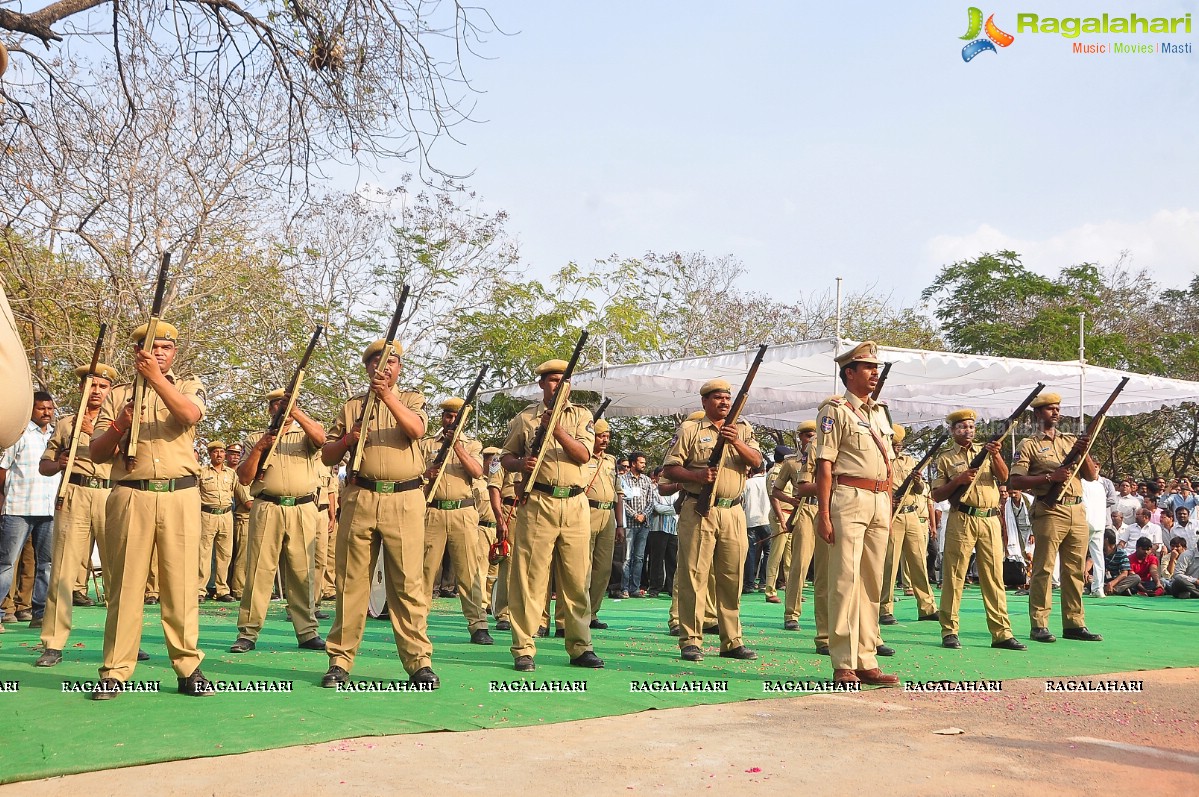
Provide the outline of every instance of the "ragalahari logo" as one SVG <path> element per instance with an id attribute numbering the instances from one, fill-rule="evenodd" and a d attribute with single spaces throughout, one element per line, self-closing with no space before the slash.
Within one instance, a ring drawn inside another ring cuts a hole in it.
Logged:
<path id="1" fill-rule="evenodd" d="M 981 53 L 986 51 L 997 52 L 996 46 L 1006 47 L 1013 43 L 1014 39 L 1012 35 L 1000 30 L 995 23 L 993 14 L 986 18 L 985 25 L 983 19 L 983 13 L 978 7 L 969 7 L 968 12 L 968 31 L 960 38 L 970 42 L 962 48 L 963 61 L 968 62 Z M 980 39 L 979 34 L 985 32 L 985 37 Z"/>

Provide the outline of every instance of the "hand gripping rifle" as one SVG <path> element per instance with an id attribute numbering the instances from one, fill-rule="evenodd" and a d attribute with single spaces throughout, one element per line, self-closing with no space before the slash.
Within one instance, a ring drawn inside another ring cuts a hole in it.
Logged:
<path id="1" fill-rule="evenodd" d="M 126 450 L 126 459 L 131 469 L 136 458 L 142 417 L 146 395 L 146 380 L 140 373 L 136 373 L 133 381 L 132 392 L 133 413 Z M 148 346 L 152 352 L 161 313 L 171 256 L 169 251 L 163 254 L 158 275 L 149 318 L 146 333 L 139 348 Z"/>
<path id="2" fill-rule="evenodd" d="M 1021 416 L 1046 385 L 1039 382 L 1032 391 L 1003 423 L 1000 431 L 988 439 L 988 445 L 992 442 L 1001 442 L 1016 424 Z M 960 485 L 950 494 L 948 501 L 954 509 L 958 509 L 964 496 L 977 482 L 980 472 L 976 472 L 974 477 L 967 485 Z M 985 445 L 971 460 L 968 464 L 967 469 L 980 469 L 989 455 Z"/>
<path id="3" fill-rule="evenodd" d="M 1045 495 L 1040 499 L 1047 507 L 1053 507 L 1057 505 L 1066 484 L 1076 476 L 1087 456 L 1111 406 L 1130 380 L 1130 377 L 1124 377 L 1097 412 L 1088 423 L 1084 434 L 1089 438 L 1085 447 L 1081 449 L 1074 447 L 1059 467 L 1070 469 L 1070 478 L 1065 482 L 1053 484 Z"/>
<path id="4" fill-rule="evenodd" d="M 570 380 L 588 337 L 588 331 L 582 330 L 567 366 L 548 406 L 550 417 L 547 424 L 539 425 L 535 432 L 528 454 L 536 458 L 532 471 L 517 485 L 518 502 L 523 503 L 528 500 L 528 490 L 534 482 L 540 470 L 547 452 L 547 436 L 551 436 L 559 421 L 570 392 Z"/>
<path id="5" fill-rule="evenodd" d="M 893 520 L 906 499 L 911 488 L 918 474 L 922 473 L 942 446 L 950 436 L 948 430 L 942 430 L 924 456 L 903 481 L 894 495 L 892 516 Z"/>
<path id="6" fill-rule="evenodd" d="M 61 508 L 64 501 L 66 490 L 76 459 L 83 418 L 86 411 L 93 378 L 97 368 L 107 328 L 107 323 L 101 323 L 95 344 L 90 365 L 82 386 L 82 395 L 68 447 L 68 456 L 57 492 L 55 504 L 56 510 Z"/>
<path id="7" fill-rule="evenodd" d="M 431 467 L 437 469 L 437 474 L 429 484 L 426 493 L 426 498 L 433 497 L 444 473 L 444 466 L 449 454 L 460 438 L 475 401 L 482 382 L 487 372 L 487 366 L 483 366 L 474 382 L 466 395 L 463 406 L 459 411 L 452 427 L 442 431 L 442 443 L 435 457 Z"/>
<path id="8" fill-rule="evenodd" d="M 723 423 L 722 428 L 736 423 L 743 408 L 748 398 L 748 392 L 767 351 L 767 344 L 761 344 L 739 392 L 731 405 L 730 410 Z M 714 482 L 705 484 L 697 497 L 697 513 L 702 517 L 707 517 L 711 508 L 713 491 L 715 486 Z M 707 468 L 719 467 L 722 461 L 725 448 L 725 439 L 719 436 L 707 461 Z"/>
<path id="9" fill-rule="evenodd" d="M 270 448 L 260 461 L 255 479 L 259 480 L 263 478 L 279 444 L 279 436 L 285 422 L 295 407 L 308 364 L 324 330 L 323 325 L 318 325 L 291 379 L 277 411 L 273 414 L 266 433 L 275 437 Z"/>
<path id="10" fill-rule="evenodd" d="M 367 429 L 378 409 L 378 396 L 368 388 L 361 414 L 358 419 L 359 437 L 351 457 L 347 470 L 350 479 L 356 476 L 361 464 L 367 436 Z M 404 285 L 389 325 L 380 359 L 373 374 L 383 373 L 387 366 L 410 289 L 408 285 Z"/>

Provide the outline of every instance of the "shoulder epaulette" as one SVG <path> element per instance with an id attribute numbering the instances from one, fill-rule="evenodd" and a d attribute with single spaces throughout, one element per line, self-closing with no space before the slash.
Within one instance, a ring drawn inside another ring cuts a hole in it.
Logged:
<path id="1" fill-rule="evenodd" d="M 845 399 L 841 396 L 832 396 L 827 398 L 821 403 L 820 408 L 822 409 L 826 406 L 842 406 L 846 405 Z"/>

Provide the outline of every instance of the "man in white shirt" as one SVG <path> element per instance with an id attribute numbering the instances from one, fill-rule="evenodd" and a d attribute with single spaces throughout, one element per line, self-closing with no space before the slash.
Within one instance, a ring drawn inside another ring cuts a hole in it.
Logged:
<path id="1" fill-rule="evenodd" d="M 760 560 L 765 541 L 770 537 L 770 513 L 771 509 L 764 463 L 751 473 L 746 480 L 742 503 L 746 518 L 749 547 L 745 565 L 743 584 L 743 594 L 752 590 L 758 573 Z"/>
<path id="2" fill-rule="evenodd" d="M 1136 512 L 1136 522 L 1129 526 L 1124 527 L 1117 535 L 1118 543 L 1130 557 L 1136 550 L 1136 543 L 1142 537 L 1149 538 L 1155 551 L 1160 547 L 1162 535 L 1161 527 L 1151 521 L 1151 513 L 1147 508 L 1143 507 Z"/>
<path id="3" fill-rule="evenodd" d="M 1175 509 L 1175 525 L 1173 531 L 1174 536 L 1178 536 L 1187 541 L 1187 549 L 1194 551 L 1196 547 L 1196 541 L 1199 536 L 1199 525 L 1192 519 L 1190 510 L 1183 505 Z"/>
<path id="4" fill-rule="evenodd" d="M 1119 496 L 1116 500 L 1115 509 L 1121 513 L 1124 525 L 1132 525 L 1135 521 L 1135 512 L 1142 507 L 1142 499 L 1134 490 L 1134 485 L 1126 478 L 1119 483 Z"/>
<path id="5" fill-rule="evenodd" d="M 0 528 L 0 596 L 8 594 L 13 582 L 16 563 L 27 540 L 32 536 L 36 559 L 31 618 L 30 628 L 41 628 L 48 591 L 52 552 L 52 521 L 59 478 L 42 476 L 39 471 L 39 463 L 53 432 L 54 402 L 48 393 L 38 390 L 34 394 L 33 411 L 25 431 L 15 444 L 0 456 L 0 489 L 4 495 L 4 514 Z"/>

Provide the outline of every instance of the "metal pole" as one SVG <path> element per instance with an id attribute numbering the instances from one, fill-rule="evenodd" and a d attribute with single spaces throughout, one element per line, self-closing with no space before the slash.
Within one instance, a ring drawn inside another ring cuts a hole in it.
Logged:
<path id="1" fill-rule="evenodd" d="M 1085 388 L 1086 384 L 1085 369 L 1086 362 L 1085 353 L 1085 312 L 1081 312 L 1079 319 L 1079 355 L 1080 369 L 1078 433 L 1081 435 L 1085 427 Z"/>
<path id="2" fill-rule="evenodd" d="M 842 336 L 842 277 L 839 276 L 835 278 L 836 282 L 835 348 L 834 356 L 839 356 Z M 836 374 L 836 368 L 834 368 L 833 383 L 833 392 L 838 393 L 838 378 Z"/>
<path id="3" fill-rule="evenodd" d="M 601 352 L 601 402 L 606 399 L 606 375 L 607 367 L 606 348 L 607 336 L 605 335 L 600 338 Z"/>

